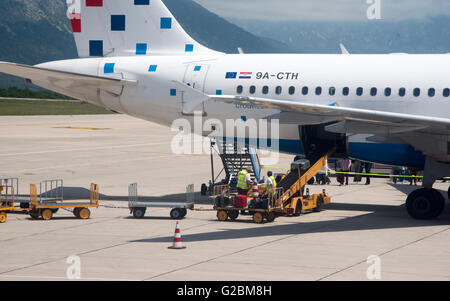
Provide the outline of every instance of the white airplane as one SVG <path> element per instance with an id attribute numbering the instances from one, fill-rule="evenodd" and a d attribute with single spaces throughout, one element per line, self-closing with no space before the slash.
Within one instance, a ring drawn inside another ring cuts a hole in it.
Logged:
<path id="1" fill-rule="evenodd" d="M 83 0 L 78 10 L 74 1 L 69 7 L 71 20 L 80 59 L 50 62 L 34 66 L 29 66 L 4 62 L 0 63 L 0 72 L 26 78 L 38 86 L 112 110 L 168 126 L 177 118 L 186 118 L 192 122 L 192 112 L 200 110 L 206 116 L 223 121 L 227 119 L 280 119 L 279 150 L 284 153 L 301 154 L 311 152 L 311 145 L 324 149 L 337 146 L 337 154 L 365 161 L 420 168 L 424 168 L 423 187 L 411 193 L 406 200 L 407 212 L 416 219 L 435 219 L 444 211 L 445 198 L 432 186 L 437 179 L 450 175 L 450 55 L 390 55 L 226 54 L 211 50 L 194 41 L 182 28 L 161 0 Z"/>

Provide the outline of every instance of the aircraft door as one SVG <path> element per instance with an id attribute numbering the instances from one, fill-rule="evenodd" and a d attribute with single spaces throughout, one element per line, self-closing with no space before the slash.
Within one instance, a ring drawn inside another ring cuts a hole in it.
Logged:
<path id="1" fill-rule="evenodd" d="M 209 69 L 209 65 L 199 64 L 201 63 L 193 63 L 188 65 L 185 74 L 183 82 L 187 85 L 193 88 L 202 92 L 205 92 L 205 87 L 206 77 Z M 198 110 L 202 110 L 203 114 L 206 115 L 204 103 L 199 106 Z M 185 100 L 184 95 L 182 95 L 182 106 Z"/>

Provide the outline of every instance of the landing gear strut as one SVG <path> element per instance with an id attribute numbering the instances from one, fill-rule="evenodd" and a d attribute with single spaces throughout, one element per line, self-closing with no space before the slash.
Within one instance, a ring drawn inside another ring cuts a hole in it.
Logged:
<path id="1" fill-rule="evenodd" d="M 438 217 L 445 209 L 445 199 L 441 193 L 438 190 L 431 188 L 436 180 L 450 173 L 450 165 L 448 164 L 438 162 L 428 157 L 427 158 L 424 171 L 423 188 L 414 191 L 410 193 L 406 201 L 406 209 L 410 216 L 416 219 L 433 219 Z M 450 187 L 448 193 L 450 199 Z"/>

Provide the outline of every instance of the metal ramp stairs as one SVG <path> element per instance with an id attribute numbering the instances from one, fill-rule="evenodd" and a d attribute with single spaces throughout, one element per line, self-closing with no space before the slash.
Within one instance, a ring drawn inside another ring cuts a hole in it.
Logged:
<path id="1" fill-rule="evenodd" d="M 236 143 L 228 144 L 218 139 L 215 143 L 217 147 L 218 155 L 220 156 L 223 166 L 222 170 L 217 177 L 213 182 L 212 185 L 230 184 L 230 188 L 234 188 L 236 186 L 237 176 L 240 171 L 244 169 L 251 169 L 251 176 L 259 182 L 260 180 L 261 165 L 257 154 L 255 148 L 242 144 Z M 225 178 L 220 182 L 216 182 L 216 179 L 223 173 L 225 174 Z"/>

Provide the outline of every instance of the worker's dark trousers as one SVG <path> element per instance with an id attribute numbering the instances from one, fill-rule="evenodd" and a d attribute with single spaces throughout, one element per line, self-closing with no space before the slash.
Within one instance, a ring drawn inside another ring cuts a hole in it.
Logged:
<path id="1" fill-rule="evenodd" d="M 238 194 L 239 195 L 247 195 L 248 193 L 248 189 L 237 188 Z"/>
<path id="2" fill-rule="evenodd" d="M 372 164 L 368 164 L 367 162 L 364 167 L 365 167 L 365 173 L 368 174 L 372 173 L 371 172 L 372 166 Z M 371 177 L 368 175 L 366 177 L 366 183 L 367 185 L 370 184 L 371 181 Z"/>

